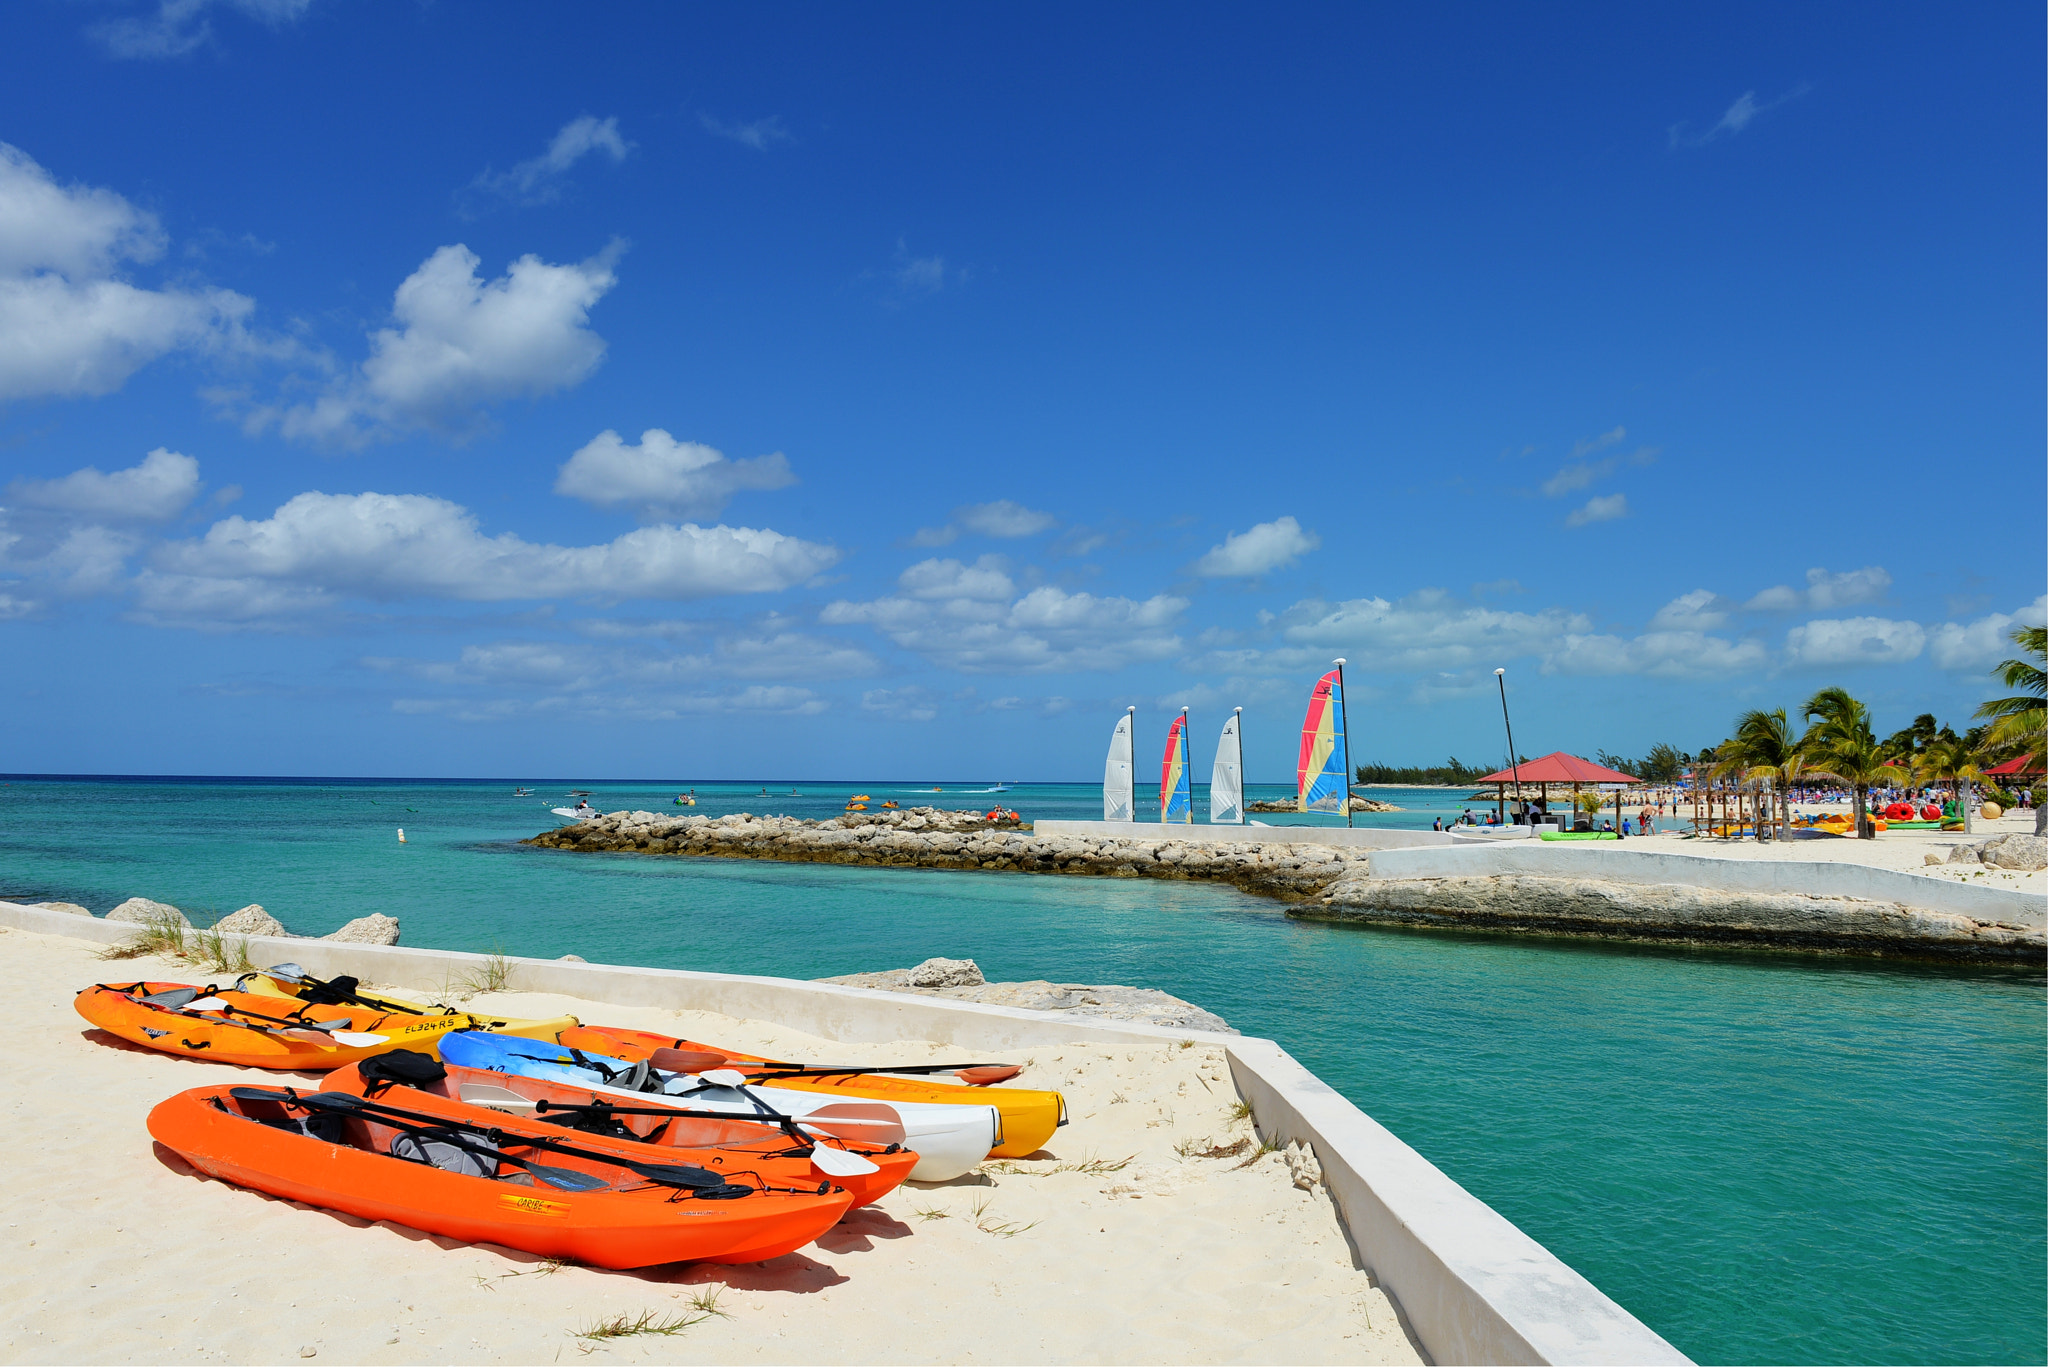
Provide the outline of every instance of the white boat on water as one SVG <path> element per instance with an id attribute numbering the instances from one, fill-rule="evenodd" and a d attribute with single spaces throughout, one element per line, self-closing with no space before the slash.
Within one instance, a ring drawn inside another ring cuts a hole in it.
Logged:
<path id="1" fill-rule="evenodd" d="M 567 818 L 579 820 L 591 818 L 601 814 L 598 809 L 585 802 L 580 802 L 575 808 L 561 807 L 555 807 L 550 809 L 553 814 Z"/>

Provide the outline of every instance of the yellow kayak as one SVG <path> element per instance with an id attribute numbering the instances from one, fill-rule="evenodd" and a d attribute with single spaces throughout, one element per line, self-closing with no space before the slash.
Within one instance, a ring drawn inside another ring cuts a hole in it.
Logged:
<path id="1" fill-rule="evenodd" d="M 1014 1066 L 947 1070 L 947 1075 L 961 1076 L 963 1083 L 936 1082 L 923 1077 L 846 1069 L 815 1069 L 641 1031 L 599 1026 L 580 1026 L 559 1036 L 558 1043 L 633 1061 L 648 1059 L 665 1068 L 669 1063 L 652 1058 L 657 1049 L 692 1056 L 690 1071 L 723 1067 L 743 1073 L 756 1086 L 793 1089 L 874 1100 L 943 1105 L 995 1106 L 1001 1116 L 1003 1142 L 989 1152 L 991 1157 L 1025 1157 L 1040 1150 L 1066 1120 L 1063 1096 L 1057 1091 L 999 1087 L 985 1084 L 1019 1072 Z M 940 1071 L 937 1065 L 918 1065 L 918 1071 Z"/>
<path id="2" fill-rule="evenodd" d="M 341 977 L 329 983 L 298 971 L 294 965 L 279 965 L 244 976 L 237 989 L 248 994 L 317 1003 L 358 1006 L 394 1014 L 428 1018 L 459 1017 L 465 1022 L 450 1029 L 469 1029 L 553 1041 L 561 1031 L 578 1027 L 579 1019 L 571 1015 L 540 1019 L 510 1017 L 451 1008 L 444 1005 L 427 1006 L 362 990 L 353 978 Z"/>

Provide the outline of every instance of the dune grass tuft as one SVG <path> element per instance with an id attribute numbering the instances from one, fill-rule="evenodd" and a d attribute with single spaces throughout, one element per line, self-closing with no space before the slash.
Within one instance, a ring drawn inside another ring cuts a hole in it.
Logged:
<path id="1" fill-rule="evenodd" d="M 170 913 L 155 913 L 137 927 L 128 939 L 108 946 L 97 956 L 103 960 L 123 960 L 149 956 L 184 957 L 186 953 L 186 926 L 182 920 Z"/>

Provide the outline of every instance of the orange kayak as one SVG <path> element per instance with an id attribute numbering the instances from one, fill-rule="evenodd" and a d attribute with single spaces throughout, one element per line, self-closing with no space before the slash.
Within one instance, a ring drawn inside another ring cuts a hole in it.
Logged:
<path id="1" fill-rule="evenodd" d="M 296 1093 L 289 1088 L 218 1085 L 187 1090 L 160 1103 L 147 1117 L 150 1134 L 208 1176 L 292 1200 L 470 1242 L 484 1242 L 616 1270 L 682 1261 L 755 1262 L 796 1250 L 831 1228 L 852 1205 L 852 1195 L 819 1182 L 793 1189 L 754 1174 L 718 1173 L 689 1162 L 689 1150 L 665 1150 L 666 1163 L 645 1162 L 646 1147 L 411 1094 L 394 1104 L 341 1092 Z"/>
<path id="2" fill-rule="evenodd" d="M 973 1085 L 933 1081 L 923 1076 L 829 1070 L 732 1051 L 718 1046 L 614 1027 L 579 1025 L 555 1036 L 558 1043 L 632 1061 L 650 1059 L 657 1050 L 674 1050 L 693 1058 L 664 1060 L 664 1065 L 695 1071 L 726 1067 L 746 1074 L 751 1085 L 888 1101 L 993 1106 L 1001 1113 L 1001 1143 L 990 1151 L 990 1157 L 1023 1157 L 1039 1151 L 1067 1120 L 1063 1097 L 1058 1091 L 1003 1088 L 986 1085 L 1021 1071 L 1014 1067 L 946 1070 Z"/>
<path id="3" fill-rule="evenodd" d="M 438 1038 L 452 1031 L 476 1027 L 469 1016 L 407 1016 L 359 1006 L 311 1006 L 272 996 L 168 982 L 98 984 L 79 992 L 73 1004 L 83 1018 L 121 1039 L 162 1052 L 268 1069 L 327 1071 L 395 1048 L 433 1049 Z"/>
<path id="4" fill-rule="evenodd" d="M 349 1065 L 329 1075 L 322 1083 L 327 1090 L 361 1095 L 417 1109 L 459 1115 L 447 1106 L 489 1110 L 494 1124 L 502 1115 L 564 1117 L 549 1122 L 583 1133 L 601 1134 L 636 1145 L 650 1162 L 675 1162 L 678 1148 L 692 1151 L 687 1161 L 722 1172 L 757 1172 L 779 1185 L 804 1185 L 827 1181 L 848 1191 L 855 1207 L 869 1205 L 902 1184 L 920 1157 L 898 1143 L 878 1144 L 799 1132 L 797 1138 L 771 1125 L 724 1115 L 688 1112 L 684 1102 L 651 1095 L 641 1102 L 545 1079 L 433 1062 L 421 1054 L 413 1067 L 424 1067 L 425 1074 L 393 1084 L 375 1064 Z M 826 1173 L 805 1152 L 819 1142 L 864 1159 L 869 1172 L 848 1171 L 843 1161 Z"/>

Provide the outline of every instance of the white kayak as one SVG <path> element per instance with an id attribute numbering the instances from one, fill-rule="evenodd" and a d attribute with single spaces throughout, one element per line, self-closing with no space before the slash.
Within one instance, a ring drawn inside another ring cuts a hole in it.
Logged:
<path id="1" fill-rule="evenodd" d="M 595 1092 L 629 1096 L 659 1095 L 696 1109 L 746 1116 L 776 1113 L 804 1122 L 815 1116 L 816 1128 L 856 1138 L 865 1122 L 848 1112 L 850 1098 L 789 1088 L 745 1085 L 738 1073 L 715 1069 L 705 1074 L 669 1072 L 551 1043 L 492 1033 L 464 1031 L 445 1035 L 438 1046 L 444 1062 L 569 1082 Z M 928 1182 L 948 1181 L 973 1169 L 1002 1141 L 1001 1116 L 995 1106 L 860 1100 L 860 1109 L 884 1107 L 898 1118 L 905 1146 L 920 1155 L 909 1180 Z M 637 1086 L 612 1086 L 607 1077 L 638 1082 Z"/>

